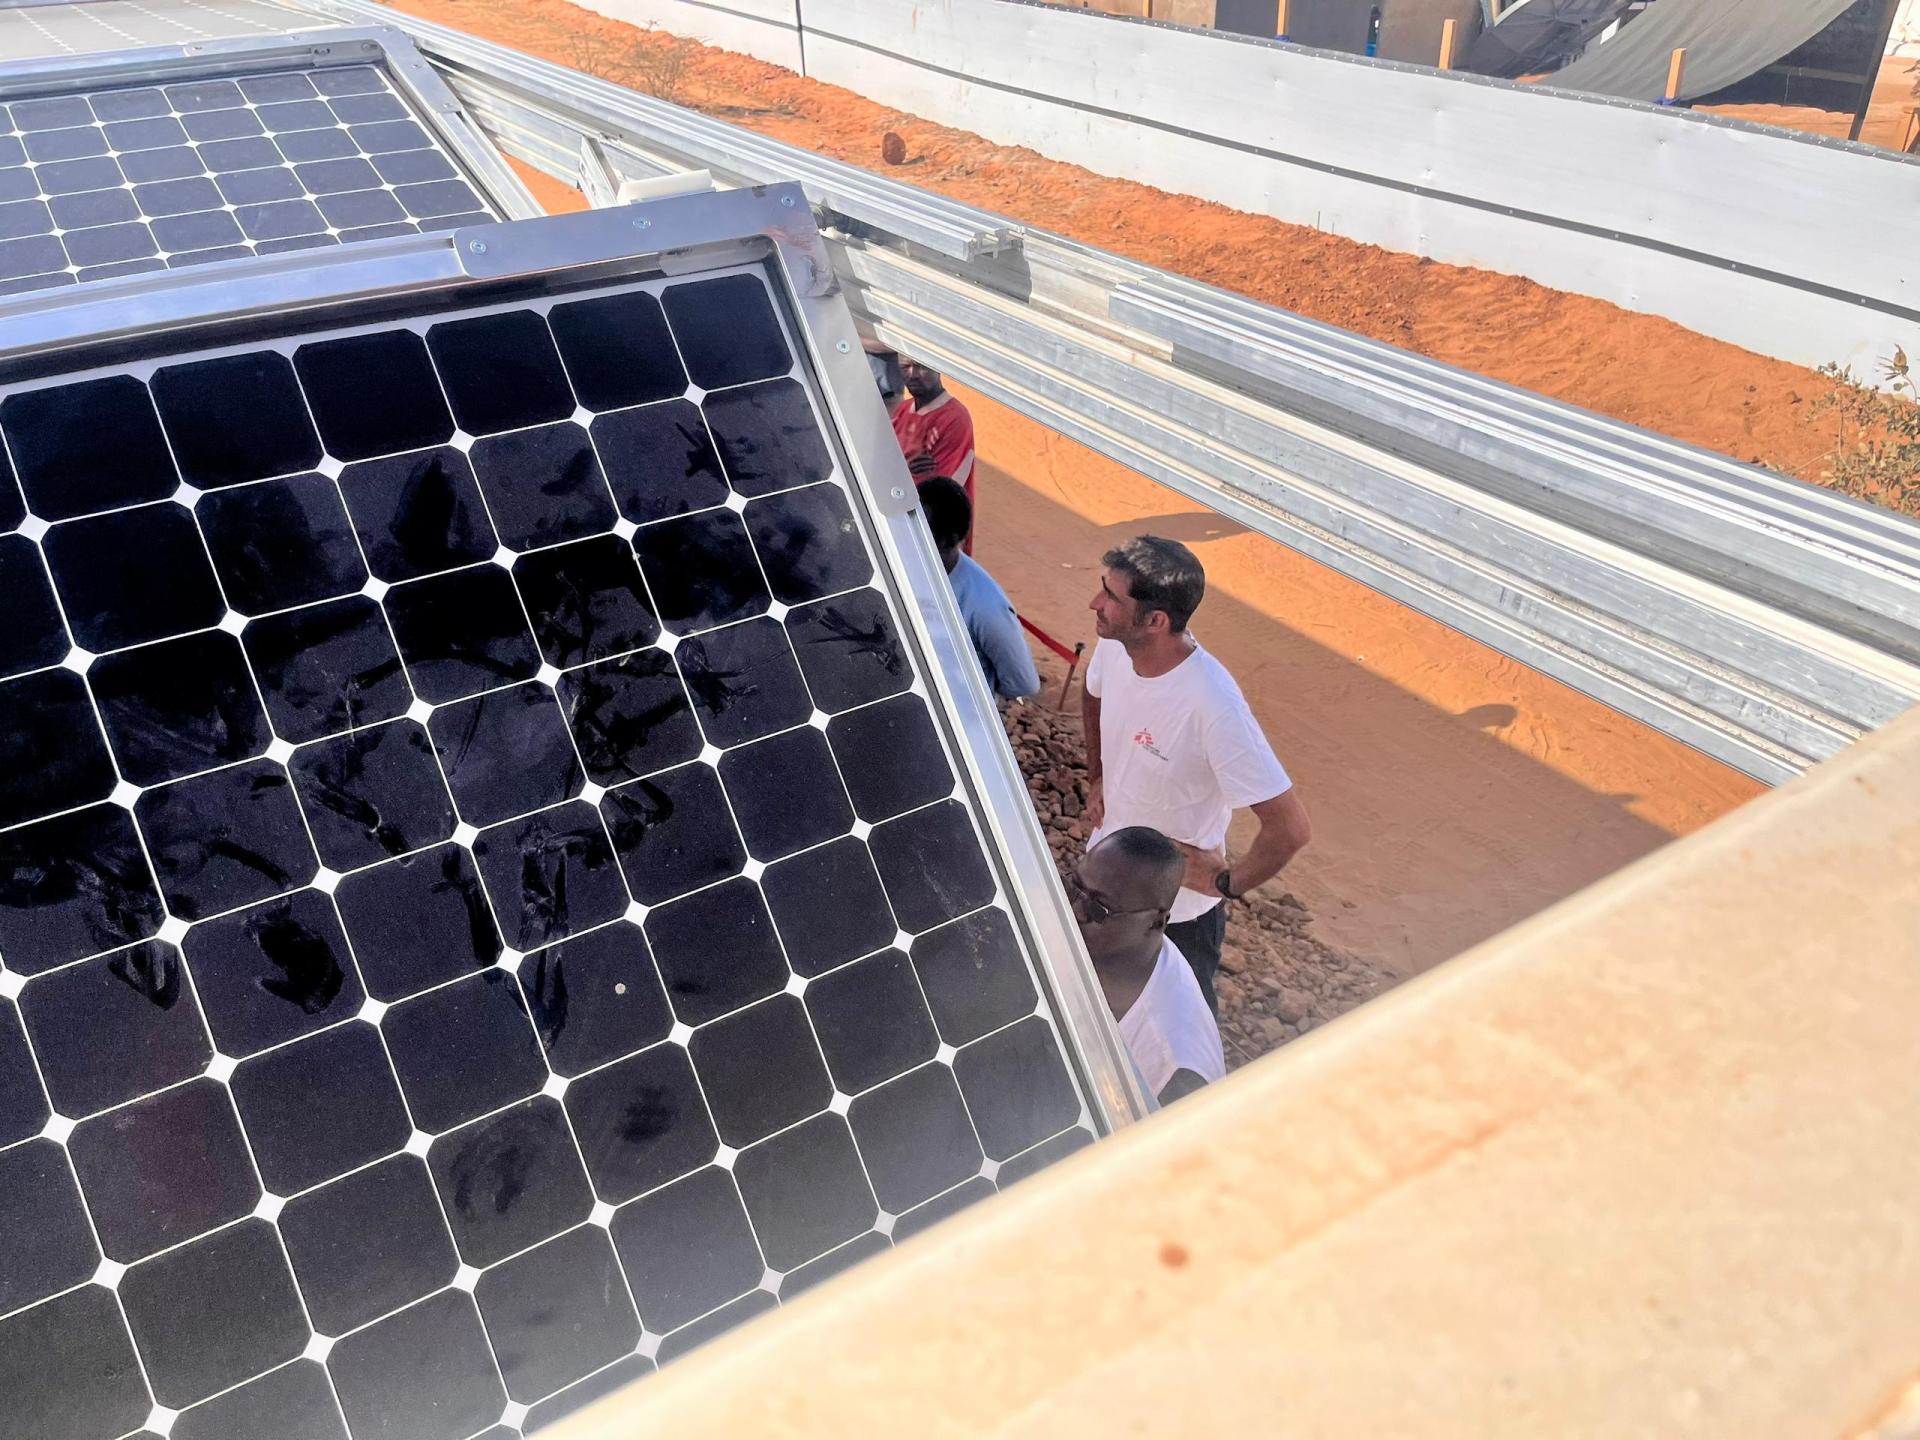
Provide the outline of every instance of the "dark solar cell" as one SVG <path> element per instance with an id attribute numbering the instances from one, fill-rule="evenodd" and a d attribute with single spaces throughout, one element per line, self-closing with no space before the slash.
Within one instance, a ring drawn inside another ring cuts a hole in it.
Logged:
<path id="1" fill-rule="evenodd" d="M 336 901 L 369 992 L 380 1001 L 394 1001 L 492 964 L 502 948 L 499 934 L 469 852 L 460 846 L 448 844 L 352 874 L 339 883 Z"/>
<path id="2" fill-rule="evenodd" d="M 859 1154 L 845 1120 L 834 1114 L 821 1114 L 742 1153 L 735 1162 L 734 1175 L 770 1268 L 790 1271 L 870 1229 L 878 1210 L 864 1173 Z"/>
<path id="3" fill-rule="evenodd" d="M 832 755 L 823 735 L 812 728 L 800 728 L 729 751 L 721 760 L 719 768 L 750 856 L 769 863 L 845 833 L 854 817 L 836 773 Z"/>
<path id="4" fill-rule="evenodd" d="M 559 679 L 557 690 L 589 779 L 604 786 L 612 786 L 681 764 L 699 754 L 702 746 L 701 734 L 672 658 L 656 650 L 646 650 L 569 671 Z"/>
<path id="5" fill-rule="evenodd" d="M 0 1320 L 0 1393 L 7 1395 L 9 1423 L 24 1433 L 53 1440 L 83 1440 L 96 1435 L 124 1435 L 139 1425 L 153 1406 L 115 1296 L 105 1287 L 83 1286 Z"/>
<path id="6" fill-rule="evenodd" d="M 475 1297 L 500 1362 L 508 1393 L 521 1403 L 534 1402 L 632 1352 L 640 1337 L 640 1323 L 619 1271 L 609 1236 L 598 1227 L 584 1226 L 488 1271 L 476 1285 Z M 550 1343 L 556 1331 L 568 1337 L 564 1346 Z"/>
<path id="7" fill-rule="evenodd" d="M 183 1408 L 297 1356 L 311 1335 L 274 1228 L 256 1219 L 203 1238 L 130 1269 L 118 1288 L 156 1400 L 169 1408 Z"/>
<path id="8" fill-rule="evenodd" d="M 887 950 L 818 978 L 808 986 L 804 1000 L 837 1087 L 854 1095 L 933 1058 L 940 1042 L 908 957 L 897 950 Z"/>
<path id="9" fill-rule="evenodd" d="M 474 444 L 469 456 L 500 540 L 513 549 L 526 550 L 606 532 L 618 517 L 587 431 L 572 423 L 559 423 L 482 438 Z"/>
<path id="10" fill-rule="evenodd" d="M 670 1000 L 682 1021 L 695 1026 L 782 990 L 790 976 L 759 889 L 752 881 L 739 877 L 660 906 L 646 918 L 645 929 Z"/>
<path id="11" fill-rule="evenodd" d="M 878 589 L 859 589 L 810 605 L 796 605 L 787 614 L 787 633 L 817 706 L 832 713 L 897 694 L 913 682 L 904 644 Z"/>
<path id="12" fill-rule="evenodd" d="M 930 1063 L 868 1091 L 853 1101 L 847 1116 L 876 1197 L 883 1209 L 899 1214 L 974 1176 L 984 1158 L 951 1068 Z"/>
<path id="13" fill-rule="evenodd" d="M 195 513 L 228 602 L 242 614 L 260 615 L 358 591 L 369 577 L 335 484 L 321 475 L 308 474 L 211 493 L 198 500 Z"/>
<path id="14" fill-rule="evenodd" d="M 0 536 L 0 613 L 8 618 L 0 633 L 0 679 L 58 663 L 71 647 L 40 552 L 33 543 L 21 535 Z"/>
<path id="15" fill-rule="evenodd" d="M 693 383 L 708 391 L 787 373 L 793 363 L 764 284 L 752 274 L 731 276 L 668 286 L 661 300 Z"/>
<path id="16" fill-rule="evenodd" d="M 489 559 L 499 547 L 465 454 L 448 447 L 350 464 L 341 475 L 340 486 L 373 575 L 385 582 L 403 581 Z"/>
<path id="17" fill-rule="evenodd" d="M 574 1080 L 567 1089 L 566 1107 L 598 1195 L 609 1203 L 619 1203 L 657 1187 L 712 1160 L 718 1141 L 686 1049 L 665 1043 Z"/>
<path id="18" fill-rule="evenodd" d="M 462 1257 L 469 1265 L 488 1266 L 585 1221 L 595 1202 L 561 1104 L 549 1098 L 537 1097 L 437 1137 L 428 1153 L 428 1163 Z"/>
<path id="19" fill-rule="evenodd" d="M 457 820 L 427 733 L 413 721 L 397 720 L 300 747 L 288 763 L 323 864 L 345 872 L 442 841 L 452 835 Z"/>
<path id="20" fill-rule="evenodd" d="M 930 704 L 878 582 L 866 518 L 841 482 L 758 275 L 580 292 L 547 310 L 437 311 L 430 321 L 161 357 L 145 382 L 129 375 L 0 391 L 0 1385 L 10 1418 L 49 1438 L 132 1435 L 159 1404 L 186 1440 L 515 1440 L 1033 1167 L 1088 1132 Z M 332 233 L 468 222 L 473 198 L 369 66 L 112 93 L 119 156 L 81 154 L 40 167 L 73 183 L 35 206 L 96 248 L 104 268 L 335 243 Z M 106 260 L 130 227 L 191 248 Z"/>
<path id="21" fill-rule="evenodd" d="M 497 691 L 437 708 L 428 726 L 462 820 L 474 826 L 489 826 L 526 813 L 562 803 L 578 793 L 584 778 L 565 720 L 552 692 L 538 682 Z"/>
<path id="22" fill-rule="evenodd" d="M 402 1148 L 412 1130 L 378 1029 L 356 1020 L 245 1061 L 234 1072 L 230 1085 L 266 1188 L 282 1195 L 303 1191 Z"/>
<path id="23" fill-rule="evenodd" d="M 115 785 L 114 771 L 88 703 L 86 686 L 79 676 L 64 670 L 49 670 L 0 683 L 0 825 L 11 825 L 53 812 L 73 809 L 107 797 Z"/>
<path id="24" fill-rule="evenodd" d="M 357 1437 L 406 1437 L 410 1440 L 465 1440 L 497 1418 L 507 1398 L 472 1296 L 450 1288 L 340 1340 L 329 1357 L 328 1367 L 351 1432 Z"/>
<path id="25" fill-rule="evenodd" d="M 211 1044 L 179 953 L 170 943 L 150 941 L 38 977 L 21 992 L 20 1014 L 33 1040 L 43 1078 L 53 1105 L 66 1116 L 82 1117 L 198 1075 L 212 1054 Z"/>
<path id="26" fill-rule="evenodd" d="M 637 292 L 558 305 L 549 313 L 548 320 L 576 394 L 585 407 L 598 413 L 681 396 L 688 381 L 658 301 L 651 294 Z"/>
<path id="27" fill-rule="evenodd" d="M 454 426 L 422 339 L 406 331 L 389 331 L 303 345 L 296 353 L 295 364 L 328 452 L 343 461 L 357 460 L 442 444 L 452 436 Z"/>
<path id="28" fill-rule="evenodd" d="M 51 527 L 41 544 L 76 641 L 84 649 L 101 653 L 217 625 L 227 609 L 192 513 L 181 505 L 165 502 L 65 522 Z"/>
<path id="29" fill-rule="evenodd" d="M 208 631 L 100 658 L 88 671 L 87 680 L 123 776 L 134 784 L 151 785 L 261 753 L 270 736 L 238 639 L 219 631 Z"/>
<path id="30" fill-rule="evenodd" d="M 1050 1026 L 1044 1020 L 1034 1016 L 962 1049 L 952 1066 L 985 1153 L 994 1160 L 1005 1160 L 1075 1124 L 1081 1109 Z"/>
<path id="31" fill-rule="evenodd" d="M 342 1334 L 422 1298 L 451 1280 L 459 1262 L 423 1161 L 413 1155 L 396 1155 L 288 1201 L 278 1224 L 315 1327 L 323 1334 Z"/>
<path id="32" fill-rule="evenodd" d="M 676 648 L 674 657 L 708 740 L 724 749 L 807 722 L 814 706 L 780 623 L 760 618 L 689 639 Z"/>
<path id="33" fill-rule="evenodd" d="M 768 866 L 761 883 L 792 968 L 801 975 L 816 975 L 892 943 L 898 929 L 866 844 L 850 835 Z"/>
<path id="34" fill-rule="evenodd" d="M 348 1440 L 323 1367 L 311 1360 L 298 1360 L 182 1413 L 169 1431 L 170 1440 L 232 1440 L 236 1437 L 272 1434 L 276 1440 Z"/>
<path id="35" fill-rule="evenodd" d="M 733 488 L 744 495 L 758 495 L 824 480 L 831 473 L 832 460 L 819 433 L 803 387 L 796 381 L 780 379 L 709 395 L 703 403 L 703 413 Z"/>
<path id="36" fill-rule="evenodd" d="M 28 1306 L 88 1280 L 101 1260 L 66 1150 L 51 1140 L 41 1139 L 0 1151 L 0 1313 Z"/>
<path id="37" fill-rule="evenodd" d="M 621 921 L 529 954 L 519 969 L 519 980 L 550 1067 L 559 1075 L 575 1075 L 664 1039 L 674 1021 L 641 928 Z"/>
<path id="38" fill-rule="evenodd" d="M 461 428 L 476 436 L 565 419 L 577 407 L 545 320 L 535 313 L 520 310 L 437 324 L 428 333 L 428 344 Z"/>
<path id="39" fill-rule="evenodd" d="M 653 905 L 739 873 L 747 858 L 716 771 L 705 764 L 693 763 L 610 790 L 600 804 L 632 892 L 641 903 Z"/>
<path id="40" fill-rule="evenodd" d="M 472 849 L 509 946 L 523 951 L 535 949 L 620 916 L 630 902 L 599 814 L 592 806 L 582 801 L 516 819 L 481 832 Z"/>
<path id="41" fill-rule="evenodd" d="M 638 525 L 723 503 L 729 493 L 727 480 L 699 409 L 682 399 L 598 415 L 590 428 L 621 512 Z"/>
<path id="42" fill-rule="evenodd" d="M 546 662 L 562 668 L 604 659 L 651 644 L 660 633 L 630 547 L 616 536 L 610 534 L 517 557 L 512 571 Z"/>
<path id="43" fill-rule="evenodd" d="M 396 586 L 385 598 L 385 607 L 415 690 L 426 700 L 438 703 L 533 677 L 541 661 L 517 593 L 506 570 L 496 565 L 481 565 Z"/>
<path id="44" fill-rule="evenodd" d="M 168 497 L 179 484 L 147 386 L 129 376 L 115 376 L 17 393 L 0 402 L 0 421 L 28 506 L 39 517 L 52 521 Z"/>
<path id="45" fill-rule="evenodd" d="M 215 1043 L 224 1055 L 243 1057 L 353 1017 L 366 999 L 351 951 L 332 902 L 318 890 L 307 889 L 194 926 L 184 940 L 186 958 Z"/>
<path id="46" fill-rule="evenodd" d="M 100 805 L 0 832 L 0 956 L 15 973 L 30 975 L 63 963 L 129 944 L 155 933 L 164 917 L 152 874 L 130 814 L 117 806 Z"/>
<path id="47" fill-rule="evenodd" d="M 170 913 L 194 921 L 296 889 L 310 881 L 318 867 L 287 773 L 270 760 L 258 760 L 148 790 L 136 802 L 135 811 Z"/>
<path id="48" fill-rule="evenodd" d="M 349 597 L 254 620 L 245 628 L 243 640 L 276 734 L 294 744 L 403 715 L 413 699 L 380 605 L 365 596 Z"/>
<path id="49" fill-rule="evenodd" d="M 321 459 L 321 450 L 290 362 L 275 352 L 257 352 L 159 369 L 152 378 L 153 393 L 182 475 L 193 486 L 209 488 L 308 470 Z"/>
<path id="50" fill-rule="evenodd" d="M 792 995 L 779 995 L 698 1028 L 688 1047 L 718 1134 L 726 1144 L 742 1149 L 827 1107 L 834 1091 L 802 1002 Z"/>
<path id="51" fill-rule="evenodd" d="M 524 1003 L 512 977 L 497 968 L 396 1005 L 381 1024 L 411 1110 L 420 1127 L 436 1134 L 540 1091 L 548 1076 Z"/>
<path id="52" fill-rule="evenodd" d="M 690 633 L 763 613 L 771 600 L 751 543 L 739 517 L 726 509 L 714 509 L 648 526 L 635 536 L 635 547 L 662 622 L 679 633 Z"/>
<path id="53" fill-rule="evenodd" d="M 766 1266 L 732 1179 L 726 1170 L 709 1166 L 620 1208 L 612 1224 L 614 1240 L 643 1319 L 655 1333 L 672 1331 L 758 1285 Z"/>
<path id="54" fill-rule="evenodd" d="M 223 1085 L 203 1079 L 150 1096 L 80 1123 L 67 1142 L 107 1256 L 128 1264 L 250 1213 L 261 1194 L 231 1101 Z M 194 1139 L 194 1164 L 185 1167 L 175 1161 L 183 1135 Z"/>

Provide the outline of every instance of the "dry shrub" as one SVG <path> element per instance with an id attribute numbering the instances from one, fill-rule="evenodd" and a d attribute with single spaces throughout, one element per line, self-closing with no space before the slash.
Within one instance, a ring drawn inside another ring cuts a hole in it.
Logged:
<path id="1" fill-rule="evenodd" d="M 1840 492 L 1910 514 L 1920 515 L 1920 390 L 1904 350 L 1897 349 L 1881 367 L 1885 387 L 1874 387 L 1855 378 L 1850 369 L 1829 363 L 1820 370 L 1830 383 L 1827 391 L 1812 403 L 1813 416 L 1829 418 L 1833 428 L 1833 445 L 1822 458 L 1821 481 Z"/>
<path id="2" fill-rule="evenodd" d="M 591 27 L 574 31 L 569 38 L 569 62 L 574 69 L 604 78 L 669 102 L 677 101 L 684 86 L 695 43 L 650 25 L 636 35 L 621 35 Z"/>

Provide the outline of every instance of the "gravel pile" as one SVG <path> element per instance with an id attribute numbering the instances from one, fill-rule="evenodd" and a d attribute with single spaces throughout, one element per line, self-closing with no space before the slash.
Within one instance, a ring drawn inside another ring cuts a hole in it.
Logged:
<path id="1" fill-rule="evenodd" d="M 1243 1064 L 1326 1022 L 1386 989 L 1393 981 L 1384 969 L 1326 944 L 1312 934 L 1312 916 L 1292 894 L 1264 892 L 1232 905 L 1218 983 L 1222 1033 L 1230 1068 Z M 1088 788 L 1078 706 L 1059 714 L 1044 702 L 1010 707 L 1005 716 L 1008 734 L 1058 866 L 1076 864 L 1092 828 L 1084 814 Z"/>

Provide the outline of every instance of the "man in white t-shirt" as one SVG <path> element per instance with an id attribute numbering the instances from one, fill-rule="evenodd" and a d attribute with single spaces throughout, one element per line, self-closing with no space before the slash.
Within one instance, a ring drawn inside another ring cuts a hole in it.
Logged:
<path id="1" fill-rule="evenodd" d="M 1163 1105 L 1225 1075 L 1225 1061 L 1218 1026 L 1185 959 L 1166 936 L 1167 915 L 1180 889 L 1186 858 L 1167 836 L 1144 826 L 1119 829 L 1091 848 L 1066 882 L 1076 917 L 1111 1011 L 1146 1090 Z"/>
<path id="2" fill-rule="evenodd" d="M 1100 639 L 1084 677 L 1083 712 L 1091 789 L 1088 813 L 1095 826 L 1090 844 L 1128 825 L 1152 827 L 1173 840 L 1188 858 L 1184 884 L 1172 908 L 1168 934 L 1191 964 L 1209 1005 L 1218 1014 L 1214 986 L 1225 930 L 1224 900 L 1237 898 L 1277 874 L 1308 842 L 1311 832 L 1307 812 L 1230 674 L 1190 636 L 1187 625 L 1205 592 L 1204 569 L 1189 549 L 1175 541 L 1144 535 L 1105 554 L 1101 588 L 1091 602 Z M 1232 812 L 1250 807 L 1261 827 L 1245 854 L 1230 863 L 1224 848 Z"/>

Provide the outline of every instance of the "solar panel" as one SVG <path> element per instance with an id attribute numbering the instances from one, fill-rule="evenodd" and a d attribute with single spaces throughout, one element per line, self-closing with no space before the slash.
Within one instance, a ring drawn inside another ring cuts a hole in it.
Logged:
<path id="1" fill-rule="evenodd" d="M 283 333 L 0 387 L 0 1076 L 0 1385 L 11 1424 L 41 1440 L 126 1436 L 514 1437 L 545 1423 L 1090 1140 L 1095 1122 L 987 845 L 890 573 L 778 294 L 753 265 Z"/>
<path id="2" fill-rule="evenodd" d="M 377 65 L 335 65 L 14 98 L 0 106 L 0 295 L 253 255 L 272 254 L 461 226 L 493 218 L 488 204 Z"/>

